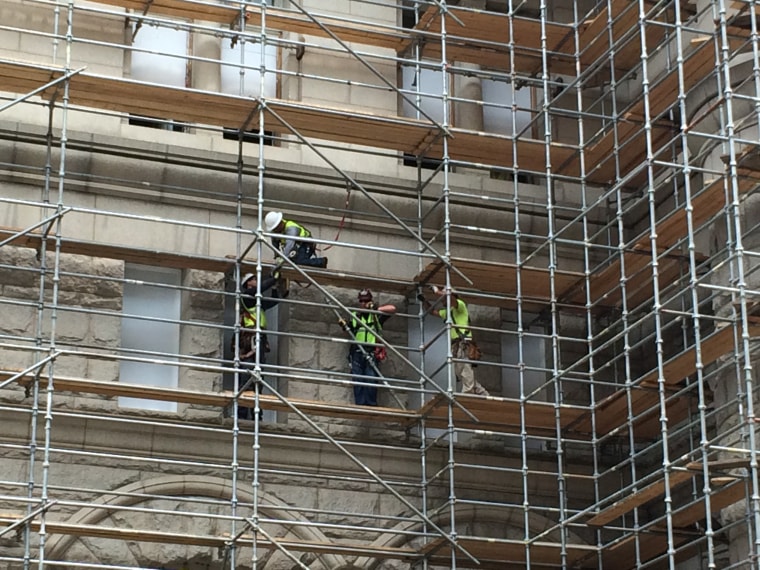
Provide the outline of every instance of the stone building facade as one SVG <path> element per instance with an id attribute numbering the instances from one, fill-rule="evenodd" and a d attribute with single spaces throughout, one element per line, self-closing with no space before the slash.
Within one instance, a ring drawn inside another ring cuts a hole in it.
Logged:
<path id="1" fill-rule="evenodd" d="M 727 53 L 741 10 L 707 2 L 688 9 L 670 2 L 597 5 L 590 3 L 415 2 L 251 3 L 110 0 L 99 2 L 6 0 L 0 11 L 0 178 L 0 499 L 0 568 L 312 569 L 511 568 L 754 568 L 758 486 L 753 403 L 757 344 L 755 192 L 758 84 L 756 49 Z M 270 352 L 254 371 L 254 392 L 229 345 L 239 331 L 240 277 L 250 271 L 265 277 L 277 261 L 263 217 L 275 209 L 305 225 L 330 265 L 322 272 L 282 264 L 288 296 L 267 313 Z M 355 405 L 347 354 L 352 341 L 341 327 L 365 287 L 398 310 L 380 332 L 387 351 L 377 410 Z M 468 302 L 473 334 L 484 354 L 474 373 L 492 397 L 462 395 L 454 373 L 451 324 L 426 313 L 418 298 L 433 284 L 455 290 Z M 521 40 L 488 41 L 488 17 Z M 240 419 L 235 411 L 247 405 L 262 409 L 261 418 Z M 410 153 L 407 137 L 424 132 Z"/>

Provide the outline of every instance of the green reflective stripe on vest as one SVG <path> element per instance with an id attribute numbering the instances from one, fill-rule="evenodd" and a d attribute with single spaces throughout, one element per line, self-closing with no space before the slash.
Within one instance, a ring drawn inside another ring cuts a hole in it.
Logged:
<path id="1" fill-rule="evenodd" d="M 249 329 L 256 329 L 256 318 L 252 312 L 248 310 L 245 310 L 242 317 L 242 324 L 244 328 Z M 260 327 L 263 331 L 267 326 L 266 314 L 257 308 L 255 309 L 259 315 Z"/>
<path id="2" fill-rule="evenodd" d="M 285 229 L 283 233 L 286 233 L 288 228 L 293 227 L 298 228 L 299 233 L 299 237 L 306 238 L 310 237 L 312 233 L 305 228 L 299 224 L 293 221 L 285 221 Z"/>
<path id="3" fill-rule="evenodd" d="M 382 328 L 376 316 L 372 314 L 368 314 L 364 315 L 358 319 L 355 312 L 352 321 L 352 329 L 357 331 L 354 336 L 357 342 L 362 343 L 372 344 L 376 343 L 376 337 L 374 332 L 379 332 Z M 372 330 L 368 330 L 359 324 L 359 320 L 363 323 L 369 326 Z"/>

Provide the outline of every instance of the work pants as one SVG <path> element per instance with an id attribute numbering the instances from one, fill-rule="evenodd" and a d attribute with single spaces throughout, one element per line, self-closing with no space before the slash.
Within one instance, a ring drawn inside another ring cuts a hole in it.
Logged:
<path id="1" fill-rule="evenodd" d="M 377 378 L 377 374 L 373 368 L 374 359 L 371 355 L 368 359 L 360 349 L 350 351 L 351 374 L 356 377 L 352 378 L 355 383 L 353 387 L 355 404 L 359 405 L 370 406 L 377 406 L 377 390 L 376 386 L 361 385 L 369 383 L 378 383 L 371 378 L 360 378 L 356 376 L 365 376 Z M 372 351 L 371 347 L 366 351 Z"/>
<path id="2" fill-rule="evenodd" d="M 468 360 L 468 350 L 467 341 L 457 340 L 452 343 L 452 349 L 453 357 L 457 360 L 455 363 L 455 374 L 457 378 L 462 384 L 462 393 L 472 393 L 480 395 L 489 395 L 488 391 L 475 379 L 473 364 Z"/>

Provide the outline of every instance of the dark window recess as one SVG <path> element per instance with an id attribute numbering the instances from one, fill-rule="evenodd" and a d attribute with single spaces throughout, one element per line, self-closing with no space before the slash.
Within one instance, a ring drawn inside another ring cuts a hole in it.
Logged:
<path id="1" fill-rule="evenodd" d="M 411 29 L 415 27 L 416 23 L 415 2 L 404 1 L 402 7 L 402 27 L 404 28 Z M 420 6 L 420 16 L 425 8 L 425 6 Z"/>
<path id="2" fill-rule="evenodd" d="M 501 170 L 490 170 L 490 178 L 492 179 L 510 181 L 514 181 L 515 179 L 514 173 L 512 172 Z M 530 184 L 534 184 L 535 182 L 533 175 L 526 173 L 519 172 L 516 178 L 518 183 Z"/>
<path id="3" fill-rule="evenodd" d="M 441 159 L 427 158 L 420 158 L 419 161 L 419 166 L 424 169 L 434 170 L 439 168 L 443 161 Z M 403 165 L 405 166 L 418 167 L 418 157 L 411 154 L 405 153 L 403 156 Z"/>
<path id="4" fill-rule="evenodd" d="M 243 133 L 243 142 L 252 143 L 259 143 L 259 132 L 257 128 L 256 130 L 248 130 Z M 239 140 L 239 130 L 231 128 L 223 128 L 223 138 L 229 140 Z M 271 131 L 264 131 L 263 144 L 267 146 L 274 146 L 275 133 Z"/>
<path id="5" fill-rule="evenodd" d="M 167 130 L 175 132 L 187 132 L 187 124 L 175 122 L 176 121 L 155 118 L 135 116 L 130 116 L 129 120 L 129 124 L 132 125 L 163 130 Z"/>

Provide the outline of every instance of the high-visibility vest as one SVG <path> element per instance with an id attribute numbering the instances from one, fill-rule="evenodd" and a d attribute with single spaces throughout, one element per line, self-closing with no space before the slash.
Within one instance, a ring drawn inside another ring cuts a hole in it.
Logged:
<path id="1" fill-rule="evenodd" d="M 472 332 L 469 327 L 470 324 L 469 313 L 466 303 L 460 299 L 456 299 L 456 303 L 452 298 L 452 318 L 453 324 L 450 331 L 450 336 L 452 340 L 457 340 L 462 338 L 467 339 L 472 339 Z M 444 321 L 447 317 L 447 309 L 444 308 L 439 310 L 439 315 Z"/>
<path id="2" fill-rule="evenodd" d="M 382 330 L 382 326 L 376 314 L 368 313 L 358 315 L 354 311 L 351 326 L 351 330 L 356 331 L 354 334 L 355 339 L 358 343 L 367 344 L 375 344 L 377 339 L 374 332 L 379 332 Z M 369 327 L 369 330 L 361 326 L 358 321 L 360 321 Z"/>
<path id="3" fill-rule="evenodd" d="M 311 237 L 311 232 L 299 224 L 293 221 L 285 220 L 285 228 L 283 233 L 287 233 L 287 229 L 290 227 L 294 227 L 298 228 L 299 233 L 299 237 L 304 238 Z"/>
<path id="4" fill-rule="evenodd" d="M 244 312 L 242 314 L 242 320 L 241 324 L 244 328 L 249 329 L 255 329 L 257 320 L 256 317 L 252 311 L 256 311 L 259 316 L 259 322 L 261 330 L 265 330 L 267 326 L 266 316 L 265 312 L 261 311 L 258 307 L 251 309 L 244 309 Z"/>

